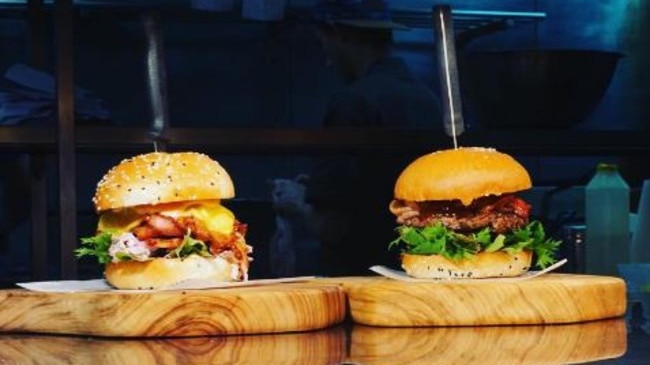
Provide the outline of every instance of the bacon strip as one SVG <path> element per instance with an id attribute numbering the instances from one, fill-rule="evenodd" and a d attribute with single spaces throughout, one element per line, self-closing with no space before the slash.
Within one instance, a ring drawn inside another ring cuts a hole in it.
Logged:
<path id="1" fill-rule="evenodd" d="M 158 249 L 171 250 L 177 248 L 182 242 L 188 231 L 193 238 L 203 241 L 209 248 L 211 253 L 216 256 L 220 255 L 226 259 L 230 259 L 240 266 L 241 279 L 245 279 L 248 272 L 251 248 L 246 243 L 244 238 L 247 230 L 247 225 L 236 221 L 231 234 L 227 235 L 211 232 L 193 217 L 182 217 L 178 219 L 155 213 L 146 216 L 139 225 L 133 230 L 133 234 L 139 239 L 146 242 L 150 249 L 154 250 Z"/>
<path id="2" fill-rule="evenodd" d="M 181 225 L 173 218 L 158 214 L 153 214 L 148 216 L 148 220 L 147 224 L 155 229 L 161 236 L 166 237 L 174 237 L 183 236 L 185 233 L 185 231 Z"/>
<path id="3" fill-rule="evenodd" d="M 134 235 L 141 240 L 146 240 L 151 238 L 170 237 L 180 237 L 184 236 L 185 232 L 182 226 L 179 225 L 175 219 L 158 214 L 152 214 L 146 216 L 138 227 L 133 230 Z"/>
<path id="4" fill-rule="evenodd" d="M 177 238 L 163 238 L 165 239 L 157 238 L 150 238 L 145 241 L 147 245 L 150 249 L 164 249 L 171 250 L 175 249 L 180 246 L 183 241 L 183 238 L 175 237 Z"/>

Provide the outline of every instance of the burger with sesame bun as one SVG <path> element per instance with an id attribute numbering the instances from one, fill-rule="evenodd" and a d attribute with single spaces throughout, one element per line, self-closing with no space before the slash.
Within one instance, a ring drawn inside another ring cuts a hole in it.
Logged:
<path id="1" fill-rule="evenodd" d="M 157 152 L 140 155 L 124 160 L 106 173 L 97 186 L 93 201 L 99 219 L 95 237 L 82 238 L 80 249 L 75 250 L 77 257 L 94 256 L 105 266 L 104 274 L 108 283 L 119 289 L 154 289 L 173 285 L 188 279 L 212 279 L 216 281 L 247 281 L 251 247 L 245 243 L 246 225 L 238 222 L 233 213 L 221 204 L 222 199 L 232 198 L 235 194 L 232 181 L 228 173 L 218 162 L 203 154 L 190 152 L 165 153 Z"/>
<path id="2" fill-rule="evenodd" d="M 520 276 L 534 265 L 542 269 L 555 262 L 555 254 L 561 242 L 546 237 L 544 229 L 540 222 L 529 220 L 531 206 L 515 193 L 531 188 L 531 179 L 525 168 L 509 155 L 487 148 L 470 147 L 439 151 L 419 157 L 407 166 L 398 177 L 394 189 L 394 197 L 389 206 L 390 211 L 396 216 L 398 237 L 390 243 L 389 248 L 397 247 L 401 248 L 401 263 L 407 275 L 418 278 L 443 279 L 501 277 Z"/>

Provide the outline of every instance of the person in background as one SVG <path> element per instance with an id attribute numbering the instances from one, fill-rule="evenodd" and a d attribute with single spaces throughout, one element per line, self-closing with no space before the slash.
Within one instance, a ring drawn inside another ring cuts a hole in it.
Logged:
<path id="1" fill-rule="evenodd" d="M 372 0 L 324 1 L 316 10 L 315 32 L 327 57 L 327 63 L 345 83 L 344 89 L 332 96 L 322 122 L 323 127 L 413 128 L 442 126 L 442 117 L 438 100 L 427 86 L 416 80 L 403 60 L 392 54 L 393 30 L 409 30 L 406 26 L 392 21 L 386 1 Z M 361 153 L 341 153 L 317 157 L 308 179 L 303 179 L 305 205 L 298 201 L 293 205 L 309 218 L 310 226 L 321 245 L 320 274 L 332 276 L 368 274 L 368 267 L 377 264 L 392 266 L 397 263 L 397 252 L 388 252 L 388 245 L 395 237 L 395 222 L 388 210 L 388 205 L 393 196 L 393 186 L 398 175 L 414 156 L 401 156 L 374 151 Z M 302 186 L 285 184 L 286 194 L 292 189 L 301 190 Z"/>

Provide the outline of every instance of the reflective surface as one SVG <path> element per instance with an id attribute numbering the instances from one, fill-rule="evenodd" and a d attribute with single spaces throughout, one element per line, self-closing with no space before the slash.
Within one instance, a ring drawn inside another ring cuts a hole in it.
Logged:
<path id="1" fill-rule="evenodd" d="M 346 359 L 346 341 L 345 328 L 336 327 L 313 332 L 266 335 L 246 335 L 182 338 L 140 339 L 93 338 L 74 336 L 20 335 L 8 335 L 0 336 L 0 364 L 23 364 L 27 363 L 70 364 L 200 364 L 337 364 Z"/>
<path id="2" fill-rule="evenodd" d="M 650 335 L 628 325 L 623 318 L 577 324 L 538 326 L 399 328 L 383 328 L 349 324 L 312 332 L 265 335 L 223 336 L 188 338 L 137 339 L 97 338 L 73 336 L 56 336 L 37 334 L 0 334 L 0 364 L 40 363 L 45 361 L 49 364 L 71 363 L 116 364 L 130 363 L 145 364 L 166 364 L 170 363 L 191 364 L 378 364 L 541 364 L 591 363 L 606 364 L 650 364 Z"/>

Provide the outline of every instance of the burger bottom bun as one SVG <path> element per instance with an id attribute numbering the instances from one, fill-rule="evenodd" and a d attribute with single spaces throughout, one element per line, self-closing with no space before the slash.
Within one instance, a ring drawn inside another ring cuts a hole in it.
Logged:
<path id="1" fill-rule="evenodd" d="M 532 255 L 531 251 L 526 250 L 512 255 L 502 251 L 488 253 L 484 252 L 478 254 L 472 259 L 465 259 L 457 262 L 448 259 L 440 255 L 423 255 L 403 254 L 401 259 L 403 268 L 409 276 L 417 278 L 438 279 L 456 279 L 502 277 L 511 277 L 518 276 L 528 271 L 531 265 Z"/>
<path id="2" fill-rule="evenodd" d="M 239 265 L 231 263 L 220 257 L 205 258 L 197 255 L 192 255 L 182 259 L 157 258 L 146 261 L 130 261 L 107 264 L 104 274 L 107 282 L 116 288 L 121 289 L 157 289 L 174 285 L 189 279 L 212 279 L 217 282 L 236 281 L 239 276 Z"/>

